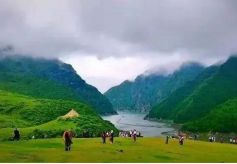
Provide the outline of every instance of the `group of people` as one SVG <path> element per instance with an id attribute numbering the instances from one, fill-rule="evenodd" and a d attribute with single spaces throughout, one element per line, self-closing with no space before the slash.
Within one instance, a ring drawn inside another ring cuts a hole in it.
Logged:
<path id="1" fill-rule="evenodd" d="M 133 138 L 134 142 L 135 142 L 137 137 L 141 137 L 141 133 L 137 131 L 136 130 L 135 128 L 134 130 L 126 131 L 121 131 L 119 134 L 120 137 L 129 137 Z"/>
<path id="2" fill-rule="evenodd" d="M 184 144 L 184 138 L 186 138 L 182 135 L 180 135 L 178 136 L 179 144 L 182 145 Z M 178 137 L 170 136 L 167 135 L 165 139 L 165 144 L 168 144 L 169 143 L 169 139 L 172 138 L 176 138 Z"/>
<path id="3" fill-rule="evenodd" d="M 216 137 L 214 136 L 210 136 L 209 138 L 209 142 L 215 142 L 216 141 Z"/>
<path id="4" fill-rule="evenodd" d="M 230 138 L 230 143 L 233 144 L 237 144 L 237 137 L 235 138 Z"/>
<path id="5" fill-rule="evenodd" d="M 71 149 L 71 145 L 73 144 L 72 140 L 73 136 L 74 136 L 72 131 L 69 129 L 63 133 L 63 138 L 65 145 L 65 151 L 70 151 Z M 133 141 L 136 142 L 137 137 L 142 135 L 141 134 L 141 133 L 136 131 L 135 128 L 134 130 L 126 131 L 121 131 L 119 134 L 120 137 L 129 137 L 133 138 Z M 114 144 L 114 134 L 113 130 L 107 132 L 103 131 L 101 135 L 103 145 L 104 144 L 106 144 L 106 138 L 109 138 L 110 143 Z M 16 128 L 15 127 L 14 132 L 13 140 L 20 140 L 20 133 L 18 129 Z M 184 135 L 178 135 L 179 144 L 182 145 L 184 144 Z M 230 138 L 230 143 L 235 144 L 237 144 L 237 138 Z M 166 135 L 165 142 L 167 145 L 169 141 L 169 138 L 178 138 L 173 136 L 171 137 Z M 215 142 L 216 138 L 215 136 L 210 136 L 209 138 L 209 142 Z M 194 137 L 195 141 L 197 138 L 196 134 Z M 87 134 L 86 132 L 84 133 Z M 85 136 L 88 137 L 87 135 Z"/>
<path id="6" fill-rule="evenodd" d="M 134 129 L 135 130 L 125 131 L 120 131 L 119 134 L 120 137 L 132 137 L 135 132 L 137 137 L 142 137 L 141 134 L 141 132 L 137 131 Z"/>
<path id="7" fill-rule="evenodd" d="M 102 143 L 105 144 L 106 144 L 106 138 L 109 137 L 110 144 L 111 142 L 113 145 L 114 139 L 114 133 L 112 129 L 110 132 L 107 132 L 103 131 L 101 135 L 102 139 Z"/>

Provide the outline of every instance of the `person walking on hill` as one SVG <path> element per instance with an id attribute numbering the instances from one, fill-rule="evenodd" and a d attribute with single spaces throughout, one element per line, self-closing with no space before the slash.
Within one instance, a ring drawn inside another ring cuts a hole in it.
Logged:
<path id="1" fill-rule="evenodd" d="M 63 135 L 63 137 L 65 145 L 65 151 L 70 151 L 71 149 L 71 144 L 73 144 L 72 139 L 73 136 L 71 130 L 67 130 L 69 131 L 65 131 Z"/>
<path id="2" fill-rule="evenodd" d="M 16 128 L 15 127 L 13 140 L 15 140 L 19 141 L 20 139 L 20 133 L 18 129 Z"/>

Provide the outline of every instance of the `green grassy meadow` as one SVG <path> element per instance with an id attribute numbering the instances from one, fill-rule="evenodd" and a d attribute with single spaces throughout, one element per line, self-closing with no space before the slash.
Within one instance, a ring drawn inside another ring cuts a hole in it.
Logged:
<path id="1" fill-rule="evenodd" d="M 107 144 L 102 144 L 100 138 L 80 139 L 73 139 L 72 152 L 65 152 L 63 141 L 60 137 L 56 139 L 44 139 L 0 142 L 0 162 L 237 162 L 237 145 L 217 143 L 212 143 L 200 141 L 186 140 L 183 146 L 180 146 L 177 139 L 171 139 L 168 145 L 164 144 L 164 138 L 139 138 L 135 144 L 130 138 L 115 138 L 115 144 L 110 144 L 107 140 Z"/>

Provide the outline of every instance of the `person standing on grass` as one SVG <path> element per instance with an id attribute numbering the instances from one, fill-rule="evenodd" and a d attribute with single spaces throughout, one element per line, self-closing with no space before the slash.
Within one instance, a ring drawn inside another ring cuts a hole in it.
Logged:
<path id="1" fill-rule="evenodd" d="M 63 135 L 63 137 L 65 145 L 65 151 L 70 151 L 71 149 L 71 144 L 73 143 L 72 140 L 72 134 L 71 130 L 67 130 L 69 131 L 65 131 Z"/>
<path id="2" fill-rule="evenodd" d="M 110 141 L 113 145 L 114 138 L 114 134 L 113 130 L 111 130 L 110 135 Z"/>
<path id="3" fill-rule="evenodd" d="M 107 132 L 103 131 L 101 136 L 102 138 L 102 143 L 105 144 L 106 144 L 106 133 Z"/>
<path id="4" fill-rule="evenodd" d="M 19 141 L 20 139 L 20 133 L 18 129 L 16 128 L 15 127 L 13 140 L 15 140 Z"/>
<path id="5" fill-rule="evenodd" d="M 194 138 L 194 140 L 197 140 L 197 135 L 195 133 Z"/>
<path id="6" fill-rule="evenodd" d="M 181 136 L 180 135 L 179 140 L 180 145 L 183 145 L 184 139 L 184 138 L 185 137 Z"/>
<path id="7" fill-rule="evenodd" d="M 168 134 L 166 137 L 166 142 L 164 143 L 168 144 L 169 138 Z"/>
<path id="8" fill-rule="evenodd" d="M 129 137 L 132 137 L 133 132 L 134 131 L 130 130 L 129 135 Z"/>
<path id="9" fill-rule="evenodd" d="M 134 129 L 132 133 L 132 135 L 134 142 L 136 142 L 137 134 L 136 130 Z"/>

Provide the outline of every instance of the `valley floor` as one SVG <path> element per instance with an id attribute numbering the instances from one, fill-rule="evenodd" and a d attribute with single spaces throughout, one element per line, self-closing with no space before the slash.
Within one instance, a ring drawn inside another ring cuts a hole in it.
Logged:
<path id="1" fill-rule="evenodd" d="M 203 142 L 201 141 L 185 140 L 184 145 L 180 146 L 177 139 L 171 139 L 168 145 L 164 144 L 164 138 L 138 138 L 138 140 L 135 144 L 130 138 L 115 138 L 115 143 L 113 144 L 108 143 L 103 145 L 100 138 L 86 139 L 73 139 L 72 152 L 65 152 L 62 139 L 58 138 L 56 139 L 41 139 L 25 141 L 10 141 L 0 142 L 0 162 L 237 162 L 237 145 Z"/>

